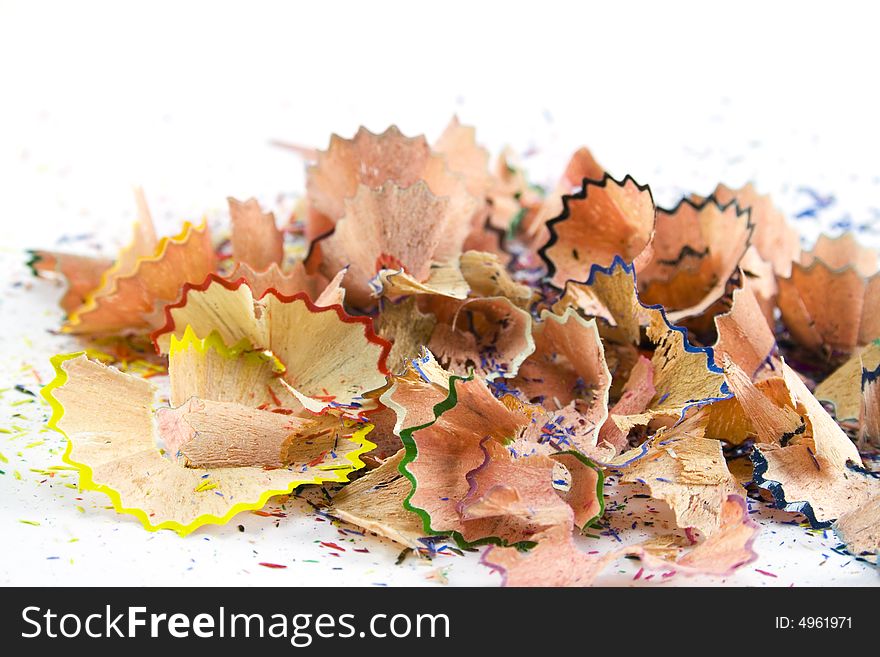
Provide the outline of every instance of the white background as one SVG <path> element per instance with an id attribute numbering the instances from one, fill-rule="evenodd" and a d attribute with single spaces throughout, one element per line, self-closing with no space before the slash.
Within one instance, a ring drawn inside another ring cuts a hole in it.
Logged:
<path id="1" fill-rule="evenodd" d="M 877 14 L 871 3 L 741 2 L 732 3 L 458 2 L 389 2 L 136 2 L 92 3 L 0 2 L 0 251 L 4 289 L 0 301 L 0 389 L 19 383 L 37 390 L 37 375 L 46 381 L 48 354 L 75 348 L 70 340 L 46 333 L 61 321 L 54 304 L 60 290 L 27 279 L 20 248 L 37 246 L 113 252 L 128 236 L 133 211 L 130 186 L 144 185 L 160 227 L 168 234 L 185 218 L 222 217 L 226 196 L 256 196 L 273 208 L 303 191 L 303 166 L 296 156 L 268 145 L 271 138 L 325 147 L 332 131 L 351 137 L 360 123 L 376 131 L 396 122 L 405 133 L 436 137 L 454 112 L 478 128 L 478 139 L 496 154 L 505 144 L 530 155 L 523 160 L 536 182 L 553 184 L 573 149 L 586 143 L 611 173 L 651 184 L 656 200 L 670 205 L 685 191 L 708 192 L 720 179 L 735 185 L 752 179 L 793 216 L 811 205 L 801 186 L 836 196 L 837 202 L 819 218 L 799 221 L 805 236 L 845 218 L 865 228 L 861 238 L 876 245 L 879 167 Z M 371 552 L 332 557 L 315 540 L 342 541 L 339 530 L 293 503 L 291 516 L 278 522 L 250 515 L 226 529 L 207 529 L 183 540 L 169 533 L 147 534 L 135 522 L 103 509 L 103 496 L 69 489 L 74 479 L 31 472 L 60 462 L 61 439 L 31 431 L 45 416 L 40 403 L 13 405 L 25 396 L 7 389 L 0 400 L 0 427 L 20 426 L 26 433 L 1 434 L 0 519 L 0 584 L 168 584 L 431 583 L 445 567 L 451 584 L 490 584 L 499 581 L 468 558 L 449 557 L 392 566 L 398 548 L 376 539 L 352 537 Z M 828 550 L 837 542 L 789 525 L 774 525 L 761 535 L 758 567 L 776 578 L 748 568 L 731 581 L 760 585 L 877 583 L 876 571 Z M 636 567 L 627 563 L 603 576 L 605 582 L 630 583 Z M 260 560 L 286 564 L 286 571 L 258 567 Z"/>

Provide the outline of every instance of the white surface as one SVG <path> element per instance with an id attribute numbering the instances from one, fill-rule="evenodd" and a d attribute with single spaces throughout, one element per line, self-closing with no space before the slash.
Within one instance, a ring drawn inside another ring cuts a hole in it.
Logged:
<path id="1" fill-rule="evenodd" d="M 376 131 L 396 122 L 407 133 L 438 134 L 452 113 L 477 126 L 479 139 L 495 153 L 507 143 L 522 153 L 540 149 L 524 161 L 536 182 L 552 183 L 577 145 L 587 144 L 612 173 L 650 183 L 659 203 L 672 204 L 684 191 L 708 192 L 720 178 L 735 185 L 751 178 L 793 216 L 812 205 L 802 185 L 838 199 L 818 218 L 797 221 L 807 236 L 848 216 L 866 242 L 878 244 L 880 133 L 876 128 L 876 10 L 866 3 L 788 3 L 676 4 L 556 3 L 449 2 L 431 6 L 412 3 L 0 3 L 0 178 L 3 188 L 0 313 L 0 389 L 21 383 L 34 391 L 50 377 L 49 355 L 77 347 L 71 339 L 47 333 L 59 324 L 58 289 L 29 279 L 20 249 L 33 246 L 112 252 L 128 235 L 133 210 L 129 187 L 144 184 L 161 228 L 170 233 L 183 217 L 222 216 L 226 196 L 256 196 L 272 208 L 303 191 L 302 162 L 267 143 L 274 138 L 324 147 L 333 130 L 349 137 L 361 122 Z M 206 528 L 183 540 L 168 532 L 149 534 L 133 519 L 107 511 L 102 494 L 76 492 L 70 472 L 48 477 L 33 471 L 61 463 L 62 437 L 40 430 L 47 408 L 13 390 L 3 391 L 0 409 L 0 452 L 9 460 L 0 467 L 0 584 L 396 584 L 421 585 L 447 566 L 450 584 L 495 584 L 499 579 L 477 564 L 474 555 L 393 563 L 399 549 L 387 541 L 347 534 L 318 518 L 302 502 L 290 502 L 283 520 L 245 514 L 225 528 Z M 727 581 L 753 585 L 878 584 L 877 570 L 830 551 L 837 541 L 792 525 L 771 523 L 758 539 L 759 560 Z M 599 583 L 631 583 L 639 564 L 627 560 L 604 574 Z M 335 557 L 317 541 L 370 550 Z M 723 583 L 716 579 L 686 580 L 677 575 L 660 583 Z M 629 527 L 628 510 L 613 514 L 617 528 Z M 756 505 L 757 517 L 792 518 Z M 259 561 L 285 564 L 285 570 L 261 568 Z"/>

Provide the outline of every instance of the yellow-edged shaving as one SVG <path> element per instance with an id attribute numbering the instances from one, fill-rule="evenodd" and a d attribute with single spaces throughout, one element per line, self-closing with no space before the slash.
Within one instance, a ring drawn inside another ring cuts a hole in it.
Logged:
<path id="1" fill-rule="evenodd" d="M 234 503 L 222 514 L 202 514 L 187 522 L 179 522 L 175 520 L 154 521 L 144 509 L 125 504 L 119 491 L 109 485 L 95 482 L 92 468 L 89 464 L 76 461 L 73 457 L 74 441 L 60 428 L 59 423 L 65 416 L 65 408 L 56 396 L 56 391 L 67 384 L 71 378 L 63 365 L 67 362 L 84 356 L 84 352 L 56 355 L 51 360 L 57 376 L 40 392 L 53 411 L 47 425 L 69 439 L 63 460 L 79 472 L 79 489 L 105 493 L 110 499 L 116 512 L 135 516 L 148 531 L 157 531 L 161 529 L 171 529 L 183 537 L 204 525 L 214 524 L 221 525 L 243 511 L 261 509 L 272 496 L 289 494 L 300 485 L 347 481 L 350 473 L 365 466 L 360 456 L 376 447 L 366 437 L 374 426 L 368 424 L 361 427 L 345 438 L 356 444 L 357 448 L 343 455 L 347 464 L 341 467 L 337 466 L 327 470 L 316 468 L 308 476 L 301 479 L 292 478 L 285 486 L 264 491 L 255 499 Z M 198 495 L 210 495 L 219 492 L 205 484 Z M 353 428 L 357 423 L 344 421 L 347 428 Z M 217 486 L 216 482 L 211 477 L 204 479 Z M 314 474 L 319 470 L 322 474 Z"/>
<path id="2" fill-rule="evenodd" d="M 61 330 L 66 333 L 77 333 L 77 328 L 82 326 L 84 316 L 98 309 L 100 300 L 116 293 L 118 288 L 118 283 L 121 277 L 135 276 L 140 269 L 145 263 L 158 262 L 164 258 L 168 249 L 172 245 L 182 245 L 187 242 L 193 232 L 203 233 L 207 231 L 207 218 L 203 218 L 202 222 L 195 227 L 190 221 L 185 221 L 179 235 L 162 237 L 156 245 L 151 255 L 140 256 L 135 259 L 130 272 L 123 271 L 127 260 L 124 256 L 127 251 L 133 248 L 134 244 L 128 246 L 110 268 L 102 274 L 99 286 L 85 295 L 83 304 L 71 313 Z"/>

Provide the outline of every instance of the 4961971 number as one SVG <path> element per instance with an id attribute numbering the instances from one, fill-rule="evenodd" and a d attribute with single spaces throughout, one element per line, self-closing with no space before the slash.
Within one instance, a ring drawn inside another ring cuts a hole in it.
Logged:
<path id="1" fill-rule="evenodd" d="M 776 617 L 775 629 L 787 629 L 791 628 L 812 629 L 852 629 L 852 617 L 839 616 L 821 617 L 802 617 L 799 619 L 782 616 Z"/>

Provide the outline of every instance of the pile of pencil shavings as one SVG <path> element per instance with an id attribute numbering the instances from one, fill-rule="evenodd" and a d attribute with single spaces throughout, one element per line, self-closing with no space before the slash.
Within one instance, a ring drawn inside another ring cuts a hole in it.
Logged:
<path id="1" fill-rule="evenodd" d="M 880 285 L 876 254 L 847 237 L 819 240 L 812 251 L 801 251 L 799 236 L 773 204 L 749 186 L 685 198 L 673 209 L 656 207 L 648 186 L 609 176 L 585 148 L 575 153 L 555 189 L 544 194 L 505 153 L 493 170 L 473 131 L 454 119 L 435 144 L 390 128 L 379 136 L 361 128 L 351 140 L 333 136 L 326 151 L 307 150 L 307 194 L 283 227 L 255 201 L 229 201 L 230 237 L 220 242 L 202 225 L 186 224 L 176 237 L 158 239 L 141 193 L 133 241 L 112 261 L 36 250 L 30 260 L 36 274 L 66 279 L 64 332 L 127 347 L 151 340 L 170 392 L 162 402 L 151 378 L 123 372 L 83 353 L 55 356 L 56 379 L 43 390 L 54 411 L 50 425 L 69 438 L 65 461 L 79 469 L 80 486 L 108 494 L 118 512 L 137 516 L 147 530 L 167 528 L 184 535 L 207 523 L 219 524 L 307 484 L 332 490 L 328 513 L 411 548 L 449 541 L 466 548 L 488 544 L 480 559 L 509 585 L 588 585 L 610 562 L 636 556 L 646 568 L 724 575 L 753 560 L 757 525 L 749 519 L 745 496 L 763 494 L 780 508 L 803 514 L 814 527 L 833 527 L 850 553 L 875 562 L 880 542 L 880 483 L 861 458 L 880 444 Z M 574 537 L 606 514 L 602 482 L 609 471 L 670 507 L 679 530 L 673 535 L 598 553 L 581 551 Z M 305 257 L 290 257 L 296 243 Z"/>

